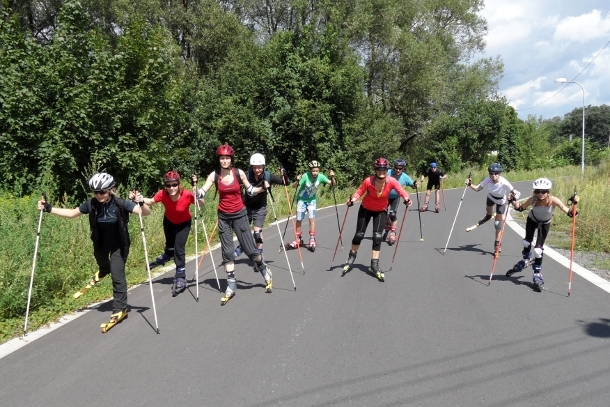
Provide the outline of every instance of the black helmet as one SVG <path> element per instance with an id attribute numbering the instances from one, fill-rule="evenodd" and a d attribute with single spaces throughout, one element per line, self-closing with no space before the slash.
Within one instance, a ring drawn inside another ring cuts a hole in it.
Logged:
<path id="1" fill-rule="evenodd" d="M 404 159 L 400 158 L 394 161 L 394 165 L 397 166 L 407 167 L 406 166 L 406 161 Z"/>
<path id="2" fill-rule="evenodd" d="M 492 173 L 494 172 L 501 173 L 503 170 L 502 165 L 498 163 L 492 163 L 488 168 L 488 173 Z"/>

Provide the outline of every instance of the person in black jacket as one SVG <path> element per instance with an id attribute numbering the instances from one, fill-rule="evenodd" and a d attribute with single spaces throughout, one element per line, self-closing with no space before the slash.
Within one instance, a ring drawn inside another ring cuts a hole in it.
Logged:
<path id="1" fill-rule="evenodd" d="M 245 195 L 245 203 L 249 222 L 253 225 L 253 235 L 257 249 L 262 257 L 263 249 L 263 240 L 262 231 L 267 214 L 267 191 L 253 196 Z M 264 156 L 260 153 L 256 153 L 251 156 L 250 161 L 251 168 L 246 173 L 249 183 L 255 187 L 262 187 L 269 191 L 272 184 L 283 185 L 288 185 L 291 181 L 285 176 L 285 172 L 282 168 L 282 176 L 278 176 L 265 169 L 266 161 Z M 235 250 L 235 257 L 239 257 L 242 252 L 241 246 L 237 246 Z"/>
<path id="2" fill-rule="evenodd" d="M 150 208 L 144 203 L 143 196 L 137 191 L 134 199 L 139 205 L 131 201 L 122 199 L 115 195 L 115 182 L 113 177 L 106 173 L 97 173 L 92 176 L 88 183 L 94 195 L 92 199 L 86 201 L 78 207 L 73 209 L 52 207 L 49 203 L 44 200 L 38 201 L 38 209 L 53 214 L 63 217 L 72 218 L 85 214 L 89 215 L 90 230 L 94 248 L 94 256 L 99 268 L 88 285 L 73 296 L 78 298 L 107 275 L 111 275 L 113 287 L 113 311 L 109 323 L 116 323 L 125 318 L 128 312 L 127 295 L 127 284 L 125 272 L 125 266 L 130 246 L 130 237 L 128 231 L 129 214 L 141 214 L 145 216 L 151 213 Z"/>

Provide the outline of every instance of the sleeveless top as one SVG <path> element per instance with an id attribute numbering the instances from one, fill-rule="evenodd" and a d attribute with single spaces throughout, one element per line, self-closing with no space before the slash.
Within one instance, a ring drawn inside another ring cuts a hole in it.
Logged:
<path id="1" fill-rule="evenodd" d="M 546 224 L 550 222 L 553 216 L 555 209 L 554 205 L 544 206 L 536 206 L 534 201 L 528 215 L 531 219 L 539 223 Z"/>
<path id="2" fill-rule="evenodd" d="M 217 185 L 219 197 L 218 211 L 229 214 L 238 212 L 245 207 L 241 191 L 241 186 L 238 180 L 239 172 L 232 168 L 233 180 L 229 185 L 225 185 L 219 178 Z"/>

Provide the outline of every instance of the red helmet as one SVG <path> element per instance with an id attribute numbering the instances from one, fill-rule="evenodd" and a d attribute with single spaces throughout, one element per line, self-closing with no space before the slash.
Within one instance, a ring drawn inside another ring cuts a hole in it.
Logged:
<path id="1" fill-rule="evenodd" d="M 163 178 L 164 182 L 165 183 L 173 181 L 180 181 L 180 176 L 178 172 L 174 171 L 170 171 L 166 173 Z"/>
<path id="2" fill-rule="evenodd" d="M 223 144 L 218 147 L 216 151 L 216 154 L 218 157 L 223 156 L 228 156 L 233 157 L 234 155 L 234 151 L 232 147 L 231 146 L 227 144 Z"/>
<path id="3" fill-rule="evenodd" d="M 383 158 L 379 158 L 375 160 L 374 165 L 375 169 L 386 169 L 386 171 L 389 167 L 389 163 L 387 159 Z"/>

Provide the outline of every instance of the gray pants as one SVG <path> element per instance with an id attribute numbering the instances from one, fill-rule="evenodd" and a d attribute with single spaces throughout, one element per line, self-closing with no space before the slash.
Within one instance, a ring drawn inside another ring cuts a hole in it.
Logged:
<path id="1" fill-rule="evenodd" d="M 260 254 L 256 248 L 253 236 L 252 236 L 246 210 L 245 208 L 236 213 L 229 214 L 218 211 L 218 229 L 221 242 L 223 261 L 225 263 L 235 261 L 234 251 L 233 232 L 235 232 L 242 250 L 248 257 L 254 263 Z"/>

